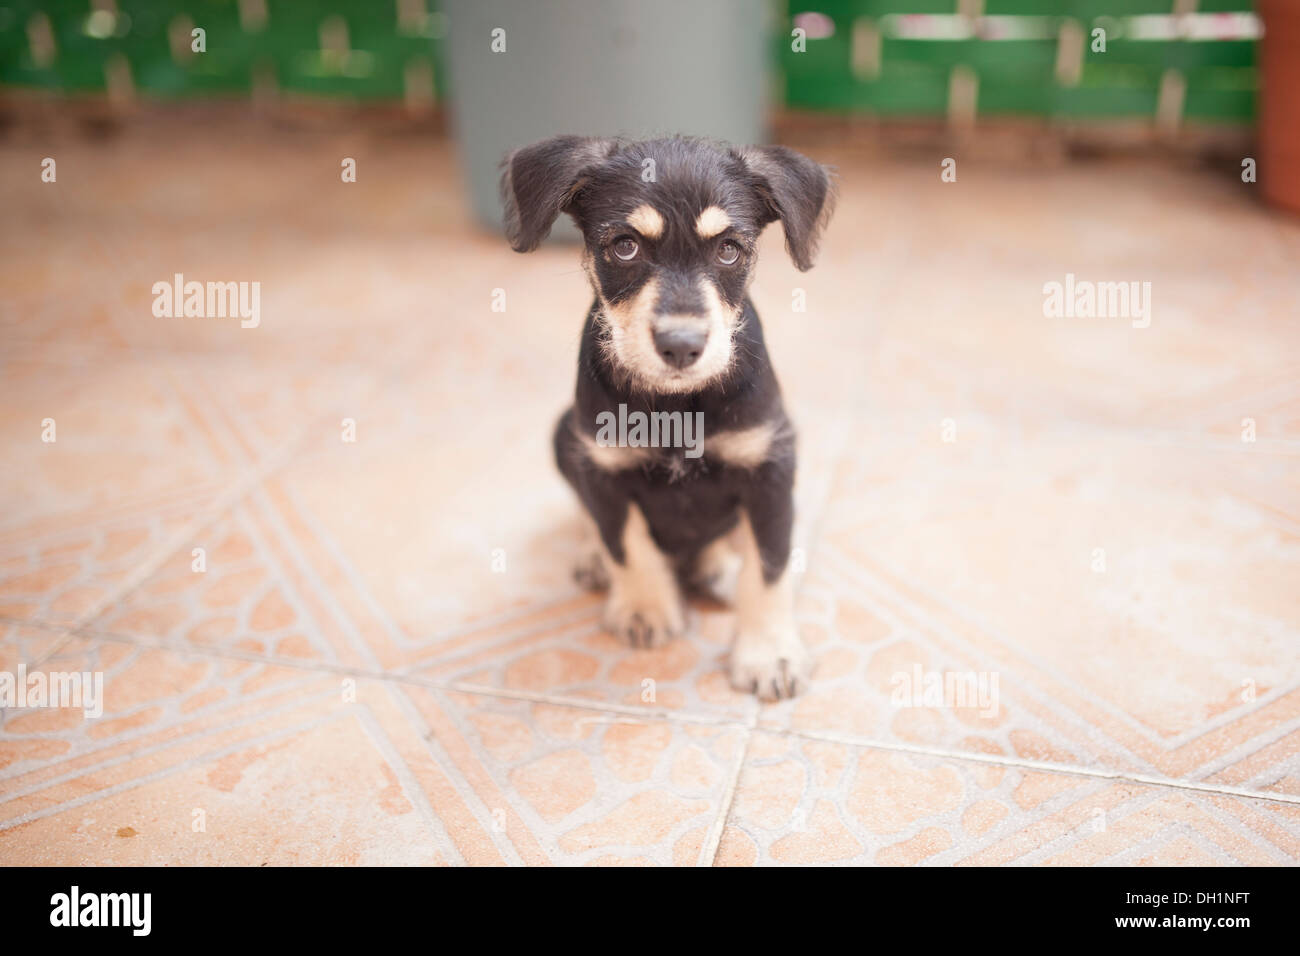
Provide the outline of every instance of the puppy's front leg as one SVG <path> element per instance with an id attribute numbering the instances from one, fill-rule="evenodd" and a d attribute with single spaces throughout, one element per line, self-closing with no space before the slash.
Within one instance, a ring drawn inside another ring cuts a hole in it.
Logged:
<path id="1" fill-rule="evenodd" d="M 736 591 L 737 631 L 731 654 L 731 684 L 738 690 L 751 692 L 766 700 L 792 697 L 808 682 L 809 658 L 794 623 L 792 584 L 788 563 L 792 507 L 788 493 L 779 500 L 768 500 L 752 510 L 743 508 L 734 536 L 743 560 Z"/>
<path id="2" fill-rule="evenodd" d="M 655 647 L 681 635 L 684 629 L 683 605 L 673 565 L 655 544 L 645 515 L 635 503 L 629 502 L 621 533 L 622 562 L 608 554 L 606 563 L 610 576 L 610 591 L 605 612 L 605 627 L 634 647 Z"/>

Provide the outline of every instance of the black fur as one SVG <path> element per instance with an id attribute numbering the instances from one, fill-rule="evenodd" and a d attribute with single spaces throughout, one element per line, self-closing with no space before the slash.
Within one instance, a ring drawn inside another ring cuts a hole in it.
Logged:
<path id="1" fill-rule="evenodd" d="M 584 235 L 598 297 L 587 315 L 580 351 L 575 402 L 555 429 L 554 444 L 558 466 L 594 519 L 611 556 L 623 564 L 622 531 L 630 502 L 642 508 L 658 548 L 672 558 L 684 576 L 706 544 L 735 527 L 741 507 L 748 513 L 761 554 L 764 579 L 770 583 L 784 571 L 790 550 L 795 445 L 757 314 L 747 294 L 759 234 L 769 222 L 782 221 L 788 250 L 799 269 L 809 269 L 831 205 L 830 180 L 825 168 L 784 147 L 732 148 L 686 137 L 637 143 L 562 136 L 518 150 L 505 159 L 502 182 L 507 234 L 517 252 L 536 248 L 561 212 L 570 214 Z M 660 390 L 628 374 L 611 352 L 609 330 L 601 318 L 601 299 L 613 306 L 633 300 L 653 276 L 658 291 L 655 314 L 695 316 L 705 311 L 701 290 L 712 286 L 727 309 L 741 316 L 732 336 L 732 360 L 725 370 L 691 390 Z M 597 416 L 622 405 L 629 411 L 704 413 L 703 457 L 689 459 L 681 448 L 651 449 L 642 467 L 611 473 L 592 464 L 578 434 L 597 435 Z M 709 436 L 768 423 L 777 433 L 764 462 L 748 468 L 727 464 L 710 452 Z M 644 204 L 661 213 L 666 227 L 659 238 L 638 235 L 627 227 L 628 215 Z M 702 239 L 695 231 L 696 216 L 708 205 L 725 210 L 731 226 L 718 236 Z M 631 234 L 638 243 L 638 259 L 625 263 L 610 252 L 616 241 Z M 741 258 L 734 266 L 721 264 L 718 247 L 727 241 L 740 246 Z M 646 160 L 653 160 L 654 182 L 645 181 Z"/>
<path id="2" fill-rule="evenodd" d="M 623 562 L 621 534 L 629 502 L 641 506 L 659 550 L 673 557 L 683 575 L 687 575 L 703 546 L 735 527 L 740 506 L 748 509 L 763 560 L 765 580 L 775 580 L 784 568 L 789 554 L 793 510 L 791 498 L 795 468 L 795 443 L 763 341 L 762 331 L 752 304 L 745 302 L 745 323 L 737 338 L 740 356 L 728 377 L 699 391 L 682 395 L 648 395 L 634 390 L 622 381 L 600 350 L 595 306 L 589 313 L 582 340 L 575 402 L 556 427 L 554 442 L 557 464 L 598 526 L 607 549 L 616 561 Z M 611 474 L 592 466 L 573 429 L 594 435 L 597 414 L 624 402 L 630 411 L 700 412 L 716 432 L 745 428 L 773 420 L 786 424 L 784 439 L 774 444 L 765 463 L 753 469 L 733 468 L 711 456 L 706 432 L 703 457 L 687 460 L 679 449 L 658 449 L 654 460 L 640 469 Z"/>

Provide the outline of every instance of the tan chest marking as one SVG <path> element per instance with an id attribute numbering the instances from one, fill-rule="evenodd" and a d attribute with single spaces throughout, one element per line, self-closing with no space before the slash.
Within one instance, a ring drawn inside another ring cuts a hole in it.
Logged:
<path id="1" fill-rule="evenodd" d="M 603 445 L 599 443 L 590 435 L 574 430 L 583 445 L 588 460 L 600 470 L 611 473 L 639 468 L 647 461 L 649 449 L 642 447 Z"/>
<path id="2" fill-rule="evenodd" d="M 704 444 L 705 455 L 719 459 L 725 463 L 736 467 L 753 468 L 763 463 L 767 459 L 773 444 L 787 426 L 783 423 L 767 422 L 747 429 L 711 434 L 706 433 Z"/>

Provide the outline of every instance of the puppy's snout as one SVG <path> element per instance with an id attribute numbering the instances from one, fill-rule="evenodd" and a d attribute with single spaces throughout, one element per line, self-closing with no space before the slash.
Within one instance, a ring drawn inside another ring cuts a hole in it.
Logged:
<path id="1" fill-rule="evenodd" d="M 704 350 L 708 335 L 707 329 L 679 328 L 672 328 L 653 333 L 656 350 L 665 363 L 674 368 L 681 369 L 687 368 L 699 359 Z"/>

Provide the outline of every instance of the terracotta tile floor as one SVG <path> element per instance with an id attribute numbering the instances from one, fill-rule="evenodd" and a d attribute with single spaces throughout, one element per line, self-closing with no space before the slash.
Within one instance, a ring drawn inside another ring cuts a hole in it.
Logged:
<path id="1" fill-rule="evenodd" d="M 0 147 L 0 335 L 0 668 L 104 673 L 104 716 L 47 708 L 5 710 L 0 738 L 0 863 L 1116 864 L 1290 864 L 1300 853 L 1300 228 L 1265 211 L 1234 176 L 1125 161 L 1050 168 L 963 165 L 957 184 L 940 183 L 937 163 L 859 162 L 845 151 L 816 153 L 841 167 L 842 201 L 816 270 L 795 273 L 770 231 L 754 293 L 801 437 L 799 622 L 818 659 L 811 693 L 771 707 L 730 691 L 724 675 L 729 616 L 697 607 L 695 636 L 655 652 L 630 652 L 598 629 L 598 601 L 569 580 L 578 532 L 575 505 L 548 460 L 549 427 L 568 400 L 586 292 L 573 247 L 520 257 L 468 222 L 451 145 L 409 136 L 190 126 L 150 126 L 103 142 L 20 133 Z M 153 317 L 151 285 L 180 271 L 191 279 L 260 281 L 262 323 Z M 1152 282 L 1152 320 L 1043 318 L 1043 285 L 1069 273 L 1088 280 Z M 972 675 L 997 691 L 991 701 L 897 700 L 900 675 Z M 339 183 L 340 156 L 358 158 L 358 183 Z M 58 158 L 57 184 L 38 181 L 43 156 Z M 491 312 L 493 289 L 507 290 L 507 312 Z"/>

